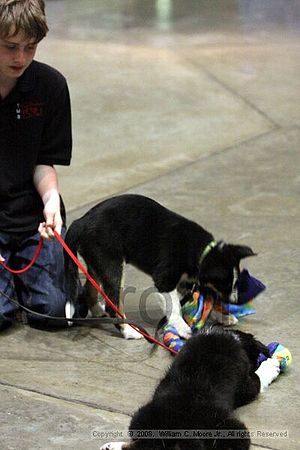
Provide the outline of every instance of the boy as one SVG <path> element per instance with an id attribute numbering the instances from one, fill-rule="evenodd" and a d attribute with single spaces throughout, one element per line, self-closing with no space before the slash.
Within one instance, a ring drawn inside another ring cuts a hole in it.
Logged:
<path id="1" fill-rule="evenodd" d="M 52 316 L 64 317 L 65 304 L 63 251 L 48 224 L 61 234 L 64 230 L 65 211 L 63 203 L 59 195 L 57 174 L 53 164 L 70 165 L 72 143 L 71 132 L 71 118 L 69 92 L 65 78 L 54 69 L 33 59 L 39 42 L 44 38 L 48 31 L 43 0 L 0 0 L 0 256 L 10 268 L 18 269 L 24 267 L 31 260 L 40 237 L 44 238 L 42 249 L 36 264 L 27 272 L 21 275 L 13 275 L 0 266 L 0 330 L 8 327 L 14 321 L 18 306 L 9 299 L 16 300 L 32 310 Z M 56 321 L 41 319 L 34 315 L 28 314 L 29 323 L 35 325 L 56 325 Z"/>

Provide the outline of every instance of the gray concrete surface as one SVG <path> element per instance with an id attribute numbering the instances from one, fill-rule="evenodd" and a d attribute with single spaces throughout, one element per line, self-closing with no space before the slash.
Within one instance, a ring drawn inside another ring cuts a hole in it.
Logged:
<path id="1" fill-rule="evenodd" d="M 296 450 L 300 448 L 299 417 L 299 261 L 300 219 L 299 204 L 300 182 L 300 63 L 300 5 L 299 1 L 274 1 L 120 0 L 46 0 L 51 31 L 40 47 L 37 58 L 54 65 L 68 77 L 73 106 L 74 154 L 72 168 L 59 168 L 62 193 L 66 202 L 70 222 L 100 200 L 113 194 L 128 191 L 148 195 L 180 213 L 199 222 L 219 239 L 250 245 L 259 255 L 246 262 L 248 269 L 267 284 L 267 290 L 256 301 L 257 314 L 240 320 L 238 328 L 255 333 L 263 342 L 278 340 L 289 348 L 293 356 L 293 363 L 289 372 L 283 375 L 255 402 L 238 410 L 238 414 L 254 434 L 252 449 Z M 152 355 L 150 345 L 144 341 L 124 341 L 110 325 L 71 328 L 55 332 L 46 332 L 19 325 L 1 334 L 0 343 L 1 361 L 0 384 L 1 397 L 0 450 L 56 449 L 97 450 L 107 439 L 101 433 L 126 431 L 132 412 L 149 398 L 156 384 L 170 363 L 170 356 L 160 348 Z M 126 296 L 126 308 L 129 317 L 145 321 L 145 313 L 140 303 L 141 294 L 152 285 L 147 277 L 129 267 L 125 284 L 136 291 Z M 153 320 L 144 323 L 150 332 L 161 313 L 152 294 L 147 303 L 147 313 Z M 261 431 L 288 431 L 286 438 L 262 438 Z"/>

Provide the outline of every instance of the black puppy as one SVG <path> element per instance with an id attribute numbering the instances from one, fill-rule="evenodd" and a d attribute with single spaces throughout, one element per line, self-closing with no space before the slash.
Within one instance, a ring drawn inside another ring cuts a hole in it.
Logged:
<path id="1" fill-rule="evenodd" d="M 129 427 L 132 438 L 129 443 L 115 442 L 103 445 L 100 450 L 161 450 L 165 449 L 180 450 L 247 450 L 250 446 L 249 432 L 244 424 L 233 415 L 234 409 L 255 399 L 259 393 L 279 375 L 279 361 L 268 358 L 258 369 L 257 358 L 261 352 L 269 357 L 269 350 L 251 335 L 237 331 L 230 331 L 218 326 L 218 330 L 213 328 L 201 332 L 187 342 L 156 389 L 152 399 L 134 414 Z"/>
<path id="2" fill-rule="evenodd" d="M 66 242 L 74 253 L 79 253 L 85 261 L 89 272 L 103 288 L 108 297 L 123 311 L 122 291 L 123 271 L 125 263 L 131 264 L 152 277 L 155 286 L 160 293 L 168 293 L 172 300 L 172 311 L 167 321 L 176 328 L 181 337 L 190 338 L 191 330 L 181 317 L 180 310 L 180 299 L 184 293 L 183 284 L 196 282 L 202 286 L 209 286 L 220 294 L 223 300 L 229 302 L 234 282 L 234 273 L 239 271 L 239 263 L 242 258 L 254 255 L 250 247 L 215 242 L 213 236 L 199 225 L 167 209 L 151 199 L 138 195 L 122 195 L 101 202 L 79 219 L 72 223 L 66 235 Z M 75 305 L 78 295 L 78 273 L 76 265 L 66 256 L 67 301 Z M 80 299 L 84 298 L 92 315 L 100 315 L 96 289 L 87 282 Z M 125 324 L 121 326 L 121 333 L 127 338 L 138 338 L 142 336 Z M 116 314 L 108 307 L 108 312 L 112 317 Z"/>

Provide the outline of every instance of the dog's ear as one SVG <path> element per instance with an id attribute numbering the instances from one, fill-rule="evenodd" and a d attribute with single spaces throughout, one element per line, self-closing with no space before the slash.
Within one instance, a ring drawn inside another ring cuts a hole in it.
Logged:
<path id="1" fill-rule="evenodd" d="M 263 354 L 266 358 L 270 358 L 271 357 L 269 349 L 262 343 L 253 337 L 252 341 L 252 345 L 248 348 L 248 354 L 249 360 L 252 365 L 252 369 L 253 371 L 257 369 L 258 367 L 258 358 L 260 354 Z"/>
<path id="2" fill-rule="evenodd" d="M 256 339 L 255 340 L 256 345 L 256 349 L 259 353 L 259 354 L 261 353 L 268 358 L 271 358 L 270 349 L 269 351 L 268 347 Z"/>
<path id="3" fill-rule="evenodd" d="M 250 247 L 246 246 L 239 245 L 227 244 L 227 249 L 230 253 L 233 260 L 235 261 L 236 265 L 239 265 L 240 260 L 244 258 L 252 256 L 256 256 L 257 254 L 253 252 L 253 251 Z"/>

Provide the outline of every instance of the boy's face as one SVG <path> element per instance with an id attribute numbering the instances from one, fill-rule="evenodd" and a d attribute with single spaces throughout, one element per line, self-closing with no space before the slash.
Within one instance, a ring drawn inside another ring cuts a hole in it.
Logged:
<path id="1" fill-rule="evenodd" d="M 31 63 L 35 55 L 37 46 L 37 42 L 32 38 L 29 39 L 20 32 L 14 36 L 2 38 L 0 38 L 0 81 L 10 81 L 17 80 L 24 72 Z"/>

